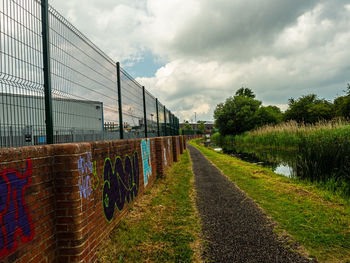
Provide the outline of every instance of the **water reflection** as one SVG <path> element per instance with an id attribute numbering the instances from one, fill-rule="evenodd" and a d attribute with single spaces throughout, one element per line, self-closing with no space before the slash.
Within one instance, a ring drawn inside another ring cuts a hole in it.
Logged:
<path id="1" fill-rule="evenodd" d="M 254 147 L 240 146 L 223 146 L 223 153 L 231 155 L 245 161 L 261 166 L 271 168 L 274 172 L 291 178 L 296 176 L 296 167 L 297 159 L 298 155 L 296 151 L 281 149 L 270 149 Z"/>
<path id="2" fill-rule="evenodd" d="M 295 174 L 294 169 L 287 164 L 288 165 L 284 164 L 280 164 L 280 165 L 276 167 L 273 171 L 278 174 L 280 174 L 290 178 L 295 176 Z"/>

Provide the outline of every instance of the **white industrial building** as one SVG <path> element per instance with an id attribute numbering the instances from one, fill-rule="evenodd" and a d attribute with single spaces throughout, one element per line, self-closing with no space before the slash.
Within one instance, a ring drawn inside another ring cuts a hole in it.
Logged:
<path id="1" fill-rule="evenodd" d="M 45 107 L 44 96 L 36 96 L 17 94 L 0 93 L 0 147 L 30 145 L 42 144 L 46 142 Z M 98 101 L 79 100 L 62 98 L 52 98 L 54 133 L 54 138 L 55 142 L 66 142 L 103 139 L 103 127 L 104 123 L 103 116 L 103 103 Z"/>

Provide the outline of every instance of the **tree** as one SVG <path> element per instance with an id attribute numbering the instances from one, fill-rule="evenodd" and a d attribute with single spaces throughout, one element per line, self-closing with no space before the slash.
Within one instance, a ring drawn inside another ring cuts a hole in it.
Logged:
<path id="1" fill-rule="evenodd" d="M 339 117 L 350 118 L 350 86 L 348 83 L 347 86 L 347 90 L 343 91 L 347 94 L 345 96 L 341 96 L 337 98 L 334 100 L 335 114 Z"/>
<path id="2" fill-rule="evenodd" d="M 186 124 L 183 128 L 184 131 L 191 131 L 192 130 L 192 126 L 188 123 L 186 123 Z"/>
<path id="3" fill-rule="evenodd" d="M 335 109 L 333 104 L 324 99 L 318 99 L 316 94 L 308 94 L 310 95 L 305 95 L 296 100 L 292 98 L 289 101 L 289 109 L 285 112 L 284 117 L 285 120 L 294 120 L 300 123 L 302 122 L 309 123 L 315 123 L 321 120 L 329 120 L 335 117 Z"/>
<path id="4" fill-rule="evenodd" d="M 188 122 L 182 127 L 184 128 L 180 129 L 180 134 L 183 135 L 193 134 L 192 131 L 192 127 Z"/>
<path id="5" fill-rule="evenodd" d="M 237 96 L 245 96 L 251 98 L 253 98 L 254 100 L 255 96 L 255 95 L 251 89 L 242 87 L 243 88 L 238 89 L 235 94 Z"/>
<path id="6" fill-rule="evenodd" d="M 198 126 L 198 128 L 197 129 L 199 134 L 205 134 L 206 128 L 205 130 L 205 125 L 202 121 Z"/>
<path id="7" fill-rule="evenodd" d="M 266 125 L 273 125 L 281 123 L 283 119 L 283 114 L 280 109 L 276 106 L 268 106 L 266 107 L 262 106 L 257 110 L 256 115 L 256 127 L 258 127 Z"/>
<path id="8" fill-rule="evenodd" d="M 254 99 L 255 97 L 253 91 L 247 88 L 240 88 L 236 93 L 235 97 L 230 97 L 223 103 L 218 104 L 214 112 L 215 125 L 218 129 L 221 135 L 234 135 L 239 134 L 254 128 L 256 125 L 256 113 L 260 106 L 261 102 Z"/>

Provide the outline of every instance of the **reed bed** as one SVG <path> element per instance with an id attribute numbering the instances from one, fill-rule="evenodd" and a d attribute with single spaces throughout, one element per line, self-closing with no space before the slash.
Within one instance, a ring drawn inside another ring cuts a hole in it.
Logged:
<path id="1" fill-rule="evenodd" d="M 297 159 L 297 177 L 321 184 L 334 191 L 350 196 L 350 123 L 340 119 L 327 122 L 322 122 L 312 125 L 299 124 L 295 122 L 290 122 L 275 126 L 267 126 L 236 136 L 226 136 L 224 137 L 216 135 L 216 141 L 220 141 L 221 145 L 250 145 L 256 147 L 267 147 L 278 148 L 282 150 L 290 148 L 296 149 Z"/>

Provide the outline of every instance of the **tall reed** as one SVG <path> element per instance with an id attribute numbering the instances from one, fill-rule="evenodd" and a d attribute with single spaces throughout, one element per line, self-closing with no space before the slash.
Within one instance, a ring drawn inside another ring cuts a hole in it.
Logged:
<path id="1" fill-rule="evenodd" d="M 266 126 L 244 134 L 236 136 L 227 136 L 219 140 L 227 145 L 247 145 L 269 147 L 286 148 L 293 148 L 297 149 L 297 173 L 298 177 L 314 182 L 321 182 L 333 190 L 339 190 L 350 197 L 350 126 L 348 122 L 338 119 L 328 122 L 322 122 L 312 125 L 299 124 L 295 122 L 290 122 L 275 126 Z"/>

